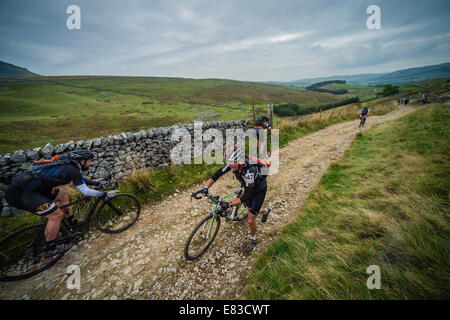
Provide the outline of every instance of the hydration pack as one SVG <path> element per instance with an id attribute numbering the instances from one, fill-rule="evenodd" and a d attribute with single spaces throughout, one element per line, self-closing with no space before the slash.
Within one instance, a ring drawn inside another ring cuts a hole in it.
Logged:
<path id="1" fill-rule="evenodd" d="M 261 167 L 270 167 L 271 164 L 270 163 L 268 160 L 255 157 L 251 156 L 248 156 L 249 160 L 251 160 L 251 162 L 249 161 L 250 164 L 256 164 Z"/>
<path id="2" fill-rule="evenodd" d="M 33 176 L 42 181 L 64 182 L 61 180 L 56 178 L 56 177 L 60 170 L 49 170 L 51 169 L 60 166 L 68 164 L 77 164 L 77 161 L 70 158 L 70 154 L 65 154 L 60 156 L 58 155 L 49 160 L 34 161 L 32 165 L 27 169 Z"/>
<path id="3" fill-rule="evenodd" d="M 248 160 L 247 160 L 249 164 L 255 164 L 258 166 L 261 177 L 264 179 L 268 176 L 269 172 L 270 165 L 271 165 L 269 161 L 268 160 L 250 156 L 247 157 Z"/>
<path id="4" fill-rule="evenodd" d="M 264 116 L 262 116 L 258 118 L 255 123 L 254 128 L 263 129 L 270 129 L 271 127 L 270 123 L 268 118 Z"/>

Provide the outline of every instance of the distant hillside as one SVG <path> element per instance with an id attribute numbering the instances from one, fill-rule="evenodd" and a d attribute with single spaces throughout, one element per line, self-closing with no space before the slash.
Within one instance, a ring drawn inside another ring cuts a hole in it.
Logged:
<path id="1" fill-rule="evenodd" d="M 399 85 L 400 84 L 407 84 L 416 81 L 424 80 L 428 79 L 450 77 L 450 63 L 445 63 L 441 64 L 400 70 L 390 73 L 359 74 L 355 75 L 335 75 L 326 77 L 303 79 L 281 83 L 280 84 L 298 87 L 306 87 L 318 82 L 336 79 L 345 80 L 348 84 L 363 85 L 370 85 L 375 86 L 382 85 L 387 83 Z"/>
<path id="2" fill-rule="evenodd" d="M 1 61 L 0 62 L 0 77 L 27 77 L 38 76 L 40 75 L 29 71 L 28 69 L 20 67 Z"/>
<path id="3" fill-rule="evenodd" d="M 429 79 L 438 78 L 450 77 L 450 63 L 443 63 L 443 64 L 420 67 L 396 71 L 382 76 L 373 80 L 378 84 L 384 83 L 399 84 L 405 84 L 417 81 Z"/>
<path id="4" fill-rule="evenodd" d="M 191 123 L 195 120 L 206 121 L 236 120 L 246 118 L 252 119 L 254 109 L 257 116 L 267 114 L 267 103 L 277 104 L 288 102 L 296 103 L 304 107 L 315 107 L 339 102 L 346 97 L 319 92 L 268 84 L 216 79 L 197 79 L 146 77 L 74 76 L 64 77 L 30 77 L 25 79 L 0 81 L 0 153 L 23 149 L 27 149 L 42 146 L 42 142 L 56 144 L 73 140 L 81 140 L 125 132 L 133 132 L 148 128 L 169 126 L 178 123 Z"/>

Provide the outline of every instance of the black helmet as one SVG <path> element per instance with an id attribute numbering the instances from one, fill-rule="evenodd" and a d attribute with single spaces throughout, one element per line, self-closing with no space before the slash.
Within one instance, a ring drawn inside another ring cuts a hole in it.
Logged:
<path id="1" fill-rule="evenodd" d="M 256 121 L 255 126 L 260 126 L 264 128 L 270 128 L 269 118 L 265 117 L 266 116 L 263 116 L 259 117 Z"/>
<path id="2" fill-rule="evenodd" d="M 71 152 L 70 153 L 69 155 L 71 160 L 79 161 L 84 160 L 90 160 L 94 158 L 94 154 L 91 151 L 83 149 L 79 149 L 81 150 L 75 150 Z"/>

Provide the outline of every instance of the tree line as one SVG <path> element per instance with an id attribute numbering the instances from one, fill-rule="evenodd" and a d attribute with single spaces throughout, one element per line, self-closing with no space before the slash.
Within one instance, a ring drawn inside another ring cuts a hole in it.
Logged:
<path id="1" fill-rule="evenodd" d="M 340 94 L 344 94 L 348 93 L 348 89 L 339 89 L 333 90 L 320 88 L 323 86 L 330 84 L 344 84 L 347 82 L 344 80 L 327 80 L 329 81 L 324 81 L 313 84 L 305 88 L 308 90 L 312 90 L 312 91 L 329 93 L 338 95 Z"/>
<path id="2" fill-rule="evenodd" d="M 359 97 L 352 97 L 336 103 L 333 103 L 322 106 L 318 106 L 302 107 L 295 103 L 288 103 L 284 104 L 274 105 L 274 113 L 281 117 L 294 116 L 304 115 L 316 112 L 323 111 L 352 103 L 356 103 L 360 102 Z"/>

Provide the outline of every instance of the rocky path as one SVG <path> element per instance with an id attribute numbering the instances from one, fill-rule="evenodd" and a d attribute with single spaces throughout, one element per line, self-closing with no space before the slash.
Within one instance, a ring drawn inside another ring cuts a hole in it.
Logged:
<path id="1" fill-rule="evenodd" d="M 202 257 L 193 262 L 185 261 L 183 254 L 184 244 L 191 231 L 198 221 L 206 215 L 209 206 L 206 200 L 190 201 L 189 193 L 200 188 L 202 183 L 186 190 L 181 190 L 157 203 L 143 207 L 141 217 L 131 229 L 119 235 L 109 235 L 94 231 L 75 247 L 52 268 L 33 278 L 11 283 L 0 283 L 0 299 L 212 299 L 222 299 L 239 298 L 249 272 L 258 252 L 265 249 L 283 227 L 295 218 L 308 194 L 333 161 L 341 158 L 357 133 L 359 120 L 334 125 L 294 141 L 280 150 L 280 170 L 278 174 L 268 177 L 268 190 L 265 205 L 273 209 L 266 223 L 262 224 L 258 217 L 257 248 L 252 254 L 246 254 L 242 248 L 243 242 L 248 239 L 248 222 L 226 222 L 222 219 L 221 228 L 212 246 Z M 211 189 L 212 194 L 226 195 L 239 186 L 229 173 L 216 183 Z M 70 264 L 81 267 L 81 289 L 67 290 L 67 268 Z M 385 115 L 369 117 L 364 130 L 375 124 L 397 118 L 412 111 L 412 108 L 402 108 Z"/>

